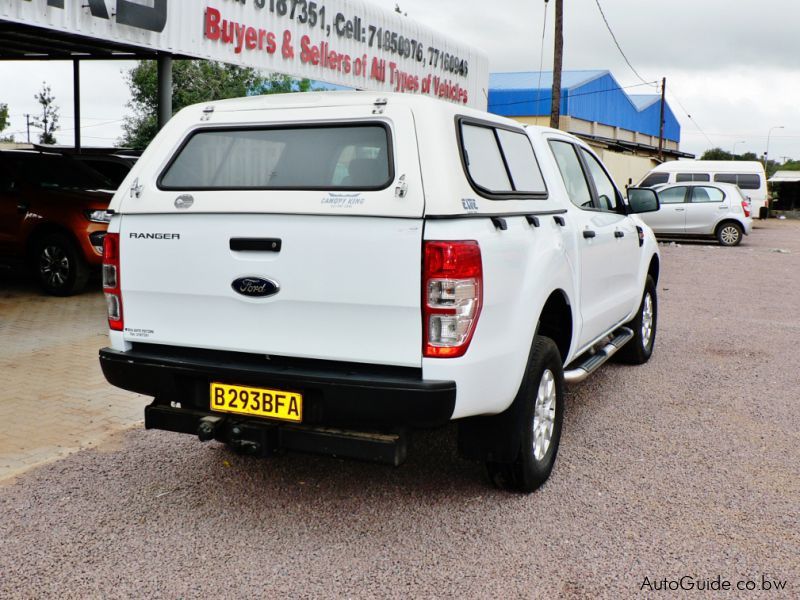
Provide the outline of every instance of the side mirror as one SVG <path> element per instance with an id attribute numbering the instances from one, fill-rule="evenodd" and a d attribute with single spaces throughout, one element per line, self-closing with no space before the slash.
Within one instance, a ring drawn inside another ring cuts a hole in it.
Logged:
<path id="1" fill-rule="evenodd" d="M 628 202 L 630 214 L 637 214 L 655 212 L 660 209 L 660 202 L 656 191 L 649 188 L 628 188 Z"/>

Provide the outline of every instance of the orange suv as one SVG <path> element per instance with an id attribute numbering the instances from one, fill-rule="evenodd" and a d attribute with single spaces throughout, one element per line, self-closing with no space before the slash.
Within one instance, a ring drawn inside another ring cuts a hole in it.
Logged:
<path id="1" fill-rule="evenodd" d="M 23 263 L 29 266 L 45 292 L 53 295 L 66 296 L 77 293 L 84 288 L 92 270 L 101 267 L 103 241 L 110 218 L 106 211 L 115 187 L 109 180 L 77 160 L 67 155 L 30 151 L 0 151 L 0 263 Z"/>

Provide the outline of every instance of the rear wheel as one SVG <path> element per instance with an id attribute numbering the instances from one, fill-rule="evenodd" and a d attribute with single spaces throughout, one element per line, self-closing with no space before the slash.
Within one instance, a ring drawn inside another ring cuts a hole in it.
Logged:
<path id="1" fill-rule="evenodd" d="M 85 287 L 90 273 L 89 268 L 72 241 L 66 236 L 62 234 L 48 234 L 39 239 L 35 244 L 32 265 L 38 280 L 43 290 L 49 294 L 59 296 L 68 296 L 79 292 Z"/>
<path id="2" fill-rule="evenodd" d="M 509 463 L 487 462 L 487 468 L 490 477 L 497 487 L 527 493 L 533 492 L 548 479 L 555 462 L 561 435 L 564 411 L 564 397 L 563 368 L 559 351 L 556 345 L 549 337 L 536 336 L 525 377 L 515 402 L 522 402 L 522 418 L 509 423 L 510 427 L 521 428 L 521 431 L 509 432 L 509 435 L 520 434 L 521 444 L 514 461 Z"/>
<path id="3" fill-rule="evenodd" d="M 657 330 L 657 322 L 658 310 L 656 286 L 652 277 L 648 275 L 646 279 L 643 295 L 636 317 L 625 325 L 633 330 L 634 336 L 616 355 L 619 361 L 630 364 L 645 364 L 650 358 L 653 351 Z"/>
<path id="4" fill-rule="evenodd" d="M 717 231 L 717 238 L 721 246 L 736 246 L 741 243 L 743 235 L 742 227 L 737 223 L 731 222 L 727 222 L 720 225 Z"/>

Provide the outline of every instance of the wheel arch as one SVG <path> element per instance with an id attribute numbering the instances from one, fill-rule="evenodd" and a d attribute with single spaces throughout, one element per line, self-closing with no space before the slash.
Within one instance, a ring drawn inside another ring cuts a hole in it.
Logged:
<path id="1" fill-rule="evenodd" d="M 724 225 L 729 224 L 733 224 L 737 226 L 741 229 L 743 234 L 746 229 L 745 225 L 737 219 L 732 217 L 725 217 L 715 226 L 714 231 L 714 235 L 718 236 L 721 229 Z"/>
<path id="2" fill-rule="evenodd" d="M 78 251 L 82 254 L 81 248 L 78 239 L 69 228 L 57 223 L 45 222 L 34 227 L 31 231 L 25 243 L 25 251 L 27 259 L 32 259 L 38 241 L 46 235 L 57 234 L 63 235 L 69 239 L 74 245 Z"/>
<path id="3" fill-rule="evenodd" d="M 660 260 L 658 256 L 654 254 L 652 258 L 648 267 L 647 273 L 653 280 L 656 285 L 659 281 L 660 269 Z"/>
<path id="4" fill-rule="evenodd" d="M 572 344 L 574 330 L 572 310 L 567 294 L 562 289 L 557 289 L 550 294 L 541 311 L 539 318 L 538 334 L 552 339 L 557 345 L 563 361 L 567 360 Z"/>

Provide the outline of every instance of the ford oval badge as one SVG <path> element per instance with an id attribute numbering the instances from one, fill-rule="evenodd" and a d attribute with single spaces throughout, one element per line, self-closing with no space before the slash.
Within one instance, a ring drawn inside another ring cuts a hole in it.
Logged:
<path id="1" fill-rule="evenodd" d="M 274 281 L 258 277 L 244 277 L 235 280 L 232 284 L 232 289 L 240 295 L 252 298 L 265 298 L 270 297 L 276 294 L 280 291 L 280 287 L 278 283 Z"/>

